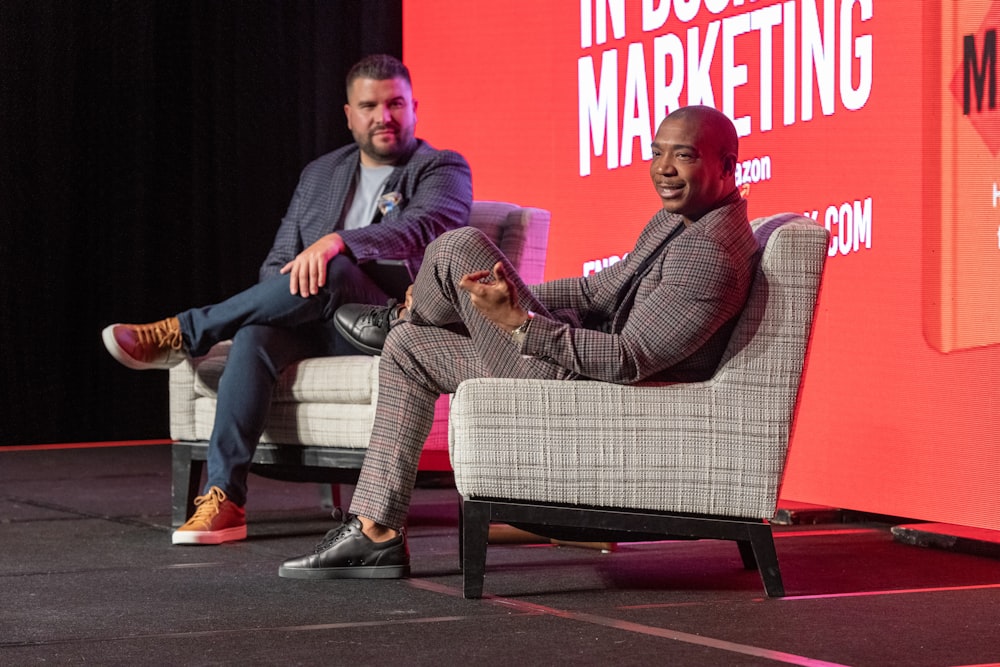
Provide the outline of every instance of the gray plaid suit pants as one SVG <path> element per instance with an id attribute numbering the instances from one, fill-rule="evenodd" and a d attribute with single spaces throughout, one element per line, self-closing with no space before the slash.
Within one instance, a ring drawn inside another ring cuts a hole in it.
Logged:
<path id="1" fill-rule="evenodd" d="M 499 261 L 503 262 L 512 283 L 516 286 L 522 308 L 549 317 L 546 307 L 536 300 L 498 248 L 477 229 L 468 227 L 446 232 L 430 244 L 414 284 L 413 307 L 409 320 L 393 327 L 387 337 L 379 367 L 379 394 L 370 442 L 349 511 L 395 529 L 404 526 L 422 448 L 432 426 L 435 402 L 440 394 L 454 392 L 462 380 L 480 377 L 564 379 L 571 375 L 567 370 L 536 358 L 522 357 L 509 334 L 484 318 L 457 284 L 463 275 L 481 270 L 489 270 Z"/>

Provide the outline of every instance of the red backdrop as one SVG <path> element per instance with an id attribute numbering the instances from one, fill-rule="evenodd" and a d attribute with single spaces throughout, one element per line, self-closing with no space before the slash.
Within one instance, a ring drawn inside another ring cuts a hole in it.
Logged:
<path id="1" fill-rule="evenodd" d="M 467 2 L 458 0 L 412 0 L 404 5 L 404 57 L 413 74 L 421 137 L 463 153 L 472 164 L 475 198 L 508 200 L 552 210 L 546 278 L 587 274 L 625 254 L 659 203 L 648 180 L 648 143 L 660 118 L 679 104 L 706 103 L 726 111 L 741 130 L 741 180 L 748 185 L 751 216 L 787 211 L 805 213 L 831 229 L 832 239 L 817 323 L 783 490 L 783 498 L 899 516 L 1000 529 L 1000 208 L 1000 175 L 994 148 L 1000 148 L 1000 113 L 990 107 L 996 48 L 988 33 L 1000 20 L 1000 10 L 992 1 L 907 3 L 870 0 L 615 0 Z M 972 105 L 965 114 L 965 89 Z"/>

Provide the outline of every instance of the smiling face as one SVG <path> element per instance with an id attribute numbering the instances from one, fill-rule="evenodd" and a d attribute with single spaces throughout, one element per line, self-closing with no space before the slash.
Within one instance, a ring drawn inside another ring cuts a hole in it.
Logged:
<path id="1" fill-rule="evenodd" d="M 348 126 L 361 150 L 361 162 L 367 166 L 381 166 L 395 164 L 397 160 L 411 150 L 415 142 L 414 138 L 417 102 L 413 100 L 410 85 L 402 78 L 381 79 L 355 78 L 348 89 L 348 102 L 344 108 Z"/>
<path id="2" fill-rule="evenodd" d="M 649 168 L 654 186 L 666 210 L 683 216 L 686 223 L 692 222 L 716 207 L 721 200 L 735 189 L 736 133 L 730 121 L 718 111 L 705 107 L 687 107 L 670 114 L 661 124 L 652 145 L 653 158 Z"/>

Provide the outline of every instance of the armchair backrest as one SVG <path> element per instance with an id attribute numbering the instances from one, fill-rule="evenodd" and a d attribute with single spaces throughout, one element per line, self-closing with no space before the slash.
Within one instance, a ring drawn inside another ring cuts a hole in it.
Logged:
<path id="1" fill-rule="evenodd" d="M 512 263 L 525 283 L 530 285 L 542 282 L 547 248 L 550 212 L 540 208 L 521 207 L 511 203 L 494 201 L 474 201 L 470 212 L 469 225 L 477 228 L 484 232 Z"/>
<path id="2" fill-rule="evenodd" d="M 728 403 L 737 414 L 732 415 L 751 431 L 745 434 L 747 439 L 760 438 L 771 445 L 761 449 L 766 455 L 761 467 L 781 473 L 783 467 L 815 312 L 821 278 L 827 253 L 829 232 L 808 217 L 785 213 L 755 220 L 751 223 L 761 248 L 760 260 L 747 304 L 737 324 L 712 382 L 718 392 L 732 397 Z"/>

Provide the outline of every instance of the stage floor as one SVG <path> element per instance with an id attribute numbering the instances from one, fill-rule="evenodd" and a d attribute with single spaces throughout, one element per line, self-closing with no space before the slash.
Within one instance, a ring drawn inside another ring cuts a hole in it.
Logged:
<path id="1" fill-rule="evenodd" d="M 417 489 L 409 526 L 413 576 L 403 581 L 308 581 L 279 579 L 276 568 L 284 558 L 308 552 L 331 524 L 317 486 L 251 477 L 248 541 L 219 547 L 183 547 L 170 545 L 169 449 L 168 445 L 0 451 L 0 665 L 68 664 L 123 665 L 558 665 L 824 665 L 938 667 L 1000 664 L 1000 559 L 905 545 L 893 540 L 890 524 L 867 522 L 775 527 L 777 550 L 788 597 L 766 600 L 757 572 L 743 570 L 735 543 L 710 541 L 621 544 L 612 552 L 547 544 L 499 544 L 489 547 L 484 600 L 464 601 L 458 564 L 457 493 L 450 489 Z"/>

